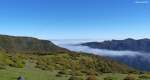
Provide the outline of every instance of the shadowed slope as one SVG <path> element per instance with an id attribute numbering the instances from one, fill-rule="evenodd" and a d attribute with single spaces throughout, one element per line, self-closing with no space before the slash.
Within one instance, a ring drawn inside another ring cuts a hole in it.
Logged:
<path id="1" fill-rule="evenodd" d="M 46 53 L 44 54 L 57 52 L 61 51 L 59 52 L 63 51 L 67 51 L 68 50 L 59 47 L 55 45 L 50 41 L 46 40 L 41 40 L 36 38 L 28 37 L 18 37 L 14 36 L 0 35 L 0 49 L 9 53 L 9 52 L 14 53 Z"/>

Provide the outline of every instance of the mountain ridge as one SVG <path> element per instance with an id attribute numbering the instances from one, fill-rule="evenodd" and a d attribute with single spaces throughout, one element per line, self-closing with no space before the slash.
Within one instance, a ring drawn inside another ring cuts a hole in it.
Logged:
<path id="1" fill-rule="evenodd" d="M 63 51 L 61 52 L 69 51 L 69 50 L 59 47 L 52 43 L 51 41 L 47 40 L 43 40 L 31 37 L 12 36 L 6 35 L 0 35 L 0 50 L 2 50 L 6 52 L 10 52 L 13 53 L 11 52 L 18 53 L 39 53 L 48 54 L 46 53 L 61 51 L 59 52 Z"/>
<path id="2" fill-rule="evenodd" d="M 150 71 L 150 65 L 149 67 L 150 62 L 150 58 L 149 60 L 150 54 L 149 55 L 150 51 L 150 39 L 147 38 L 141 39 L 136 40 L 131 38 L 127 38 L 129 39 L 121 40 L 112 40 L 100 42 L 93 42 L 83 43 L 80 45 L 91 47 L 89 48 L 99 49 L 103 49 L 112 51 L 116 52 L 114 51 L 132 51 L 129 53 L 134 55 L 135 56 L 125 55 L 120 56 L 116 56 L 106 55 L 109 57 L 114 60 L 118 61 L 127 65 L 131 67 L 135 68 L 139 70 L 146 71 Z M 140 54 L 135 54 L 132 52 L 137 52 Z"/>
<path id="3" fill-rule="evenodd" d="M 102 49 L 115 50 L 118 51 L 116 50 L 121 51 L 136 51 L 146 53 L 150 53 L 150 39 L 146 38 L 142 39 L 138 39 L 138 40 L 130 38 L 126 38 L 128 39 L 120 40 L 109 40 L 101 42 L 91 42 L 83 43 L 80 45 L 87 46 L 93 48 Z"/>
<path id="4" fill-rule="evenodd" d="M 52 41 L 45 40 L 41 40 L 36 38 L 28 37 L 24 37 L 10 36 L 0 35 L 0 68 L 4 68 L 6 66 L 21 68 L 22 68 L 26 65 L 27 61 L 31 61 L 32 64 L 34 64 L 34 67 L 37 68 L 44 70 L 60 70 L 64 69 L 66 70 L 71 69 L 73 73 L 76 70 L 84 74 L 88 72 L 87 70 L 91 70 L 95 72 L 102 73 L 109 73 L 114 72 L 127 73 L 133 70 L 126 65 L 110 59 L 103 57 L 85 53 L 81 53 L 73 52 L 63 48 L 59 47 L 51 42 Z M 14 54 L 11 54 L 12 53 Z"/>

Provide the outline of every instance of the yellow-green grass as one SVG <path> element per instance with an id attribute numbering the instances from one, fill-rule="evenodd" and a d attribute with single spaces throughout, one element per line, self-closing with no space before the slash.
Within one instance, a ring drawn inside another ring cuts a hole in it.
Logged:
<path id="1" fill-rule="evenodd" d="M 63 75 L 59 77 L 56 76 L 58 72 L 57 70 L 49 71 L 42 70 L 34 68 L 30 69 L 20 68 L 16 68 L 8 67 L 5 69 L 0 70 L 0 80 L 17 80 L 17 77 L 20 76 L 24 76 L 25 80 L 69 80 L 67 79 L 71 76 L 69 75 Z M 108 74 L 102 74 L 97 76 L 97 80 L 104 80 L 105 77 L 112 77 L 117 80 L 122 80 L 128 75 L 126 74 L 110 73 L 106 73 Z M 80 76 L 83 77 L 85 79 L 86 77 L 84 76 Z M 138 75 L 134 75 L 137 77 L 138 77 Z"/>
<path id="2" fill-rule="evenodd" d="M 25 80 L 66 80 L 69 78 L 67 76 L 57 77 L 56 78 L 57 71 L 45 71 L 37 69 L 27 70 L 26 69 L 12 68 L 8 67 L 10 68 L 8 68 L 4 70 L 0 70 L 0 80 L 17 80 L 17 77 L 22 76 L 24 76 Z"/>

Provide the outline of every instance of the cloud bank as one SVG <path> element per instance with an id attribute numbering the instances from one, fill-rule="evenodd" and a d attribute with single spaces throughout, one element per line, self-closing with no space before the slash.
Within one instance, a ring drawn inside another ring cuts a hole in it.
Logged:
<path id="1" fill-rule="evenodd" d="M 108 57 L 112 59 L 128 65 L 129 66 L 137 69 L 146 71 L 150 71 L 149 65 L 150 63 L 150 54 L 143 53 L 131 51 L 117 51 L 109 50 L 99 49 L 95 49 L 85 46 L 78 45 L 80 44 L 78 43 L 85 42 L 83 39 L 83 41 L 81 40 L 77 41 L 79 40 L 74 40 L 76 41 L 72 40 L 71 41 L 69 40 L 56 40 L 58 41 L 53 41 L 55 44 L 61 47 L 66 48 L 72 51 L 80 52 L 84 52 L 98 55 Z M 88 41 L 87 39 L 86 41 Z"/>
<path id="2" fill-rule="evenodd" d="M 116 51 L 112 50 L 100 49 L 96 49 L 85 46 L 79 45 L 79 44 L 83 42 L 91 41 L 93 40 L 85 40 L 87 41 L 83 40 L 58 40 L 56 41 L 57 40 L 53 41 L 55 44 L 61 47 L 71 50 L 71 51 L 82 52 L 90 53 L 98 55 L 107 56 L 134 56 L 141 55 L 143 54 L 139 52 L 129 51 Z"/>
<path id="3" fill-rule="evenodd" d="M 72 51 L 82 52 L 91 53 L 98 55 L 107 56 L 131 56 L 140 55 L 140 53 L 139 52 L 127 51 L 115 51 L 111 50 L 99 49 L 95 49 L 85 46 L 78 45 L 66 44 L 62 44 L 64 45 L 60 45 L 58 46 L 66 48 Z"/>

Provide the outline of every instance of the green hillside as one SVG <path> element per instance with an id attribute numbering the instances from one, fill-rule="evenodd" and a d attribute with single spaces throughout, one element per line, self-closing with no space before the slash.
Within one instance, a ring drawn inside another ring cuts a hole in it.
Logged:
<path id="1" fill-rule="evenodd" d="M 7 52 L 8 53 L 18 53 L 16 52 L 23 53 L 34 53 L 45 54 L 57 52 L 66 51 L 68 50 L 59 47 L 55 45 L 50 41 L 46 40 L 41 40 L 36 38 L 28 37 L 22 37 L 12 36 L 4 35 L 0 35 L 0 50 L 3 51 Z"/>
<path id="2" fill-rule="evenodd" d="M 94 78 L 93 76 L 98 77 L 99 75 L 106 74 L 114 73 L 121 74 L 136 73 L 136 71 L 130 68 L 129 68 L 125 65 L 114 61 L 110 59 L 99 56 L 89 54 L 85 53 L 80 53 L 72 52 L 62 48 L 58 47 L 49 41 L 45 40 L 40 40 L 35 38 L 25 37 L 20 37 L 6 36 L 2 35 L 4 36 L 0 36 L 0 48 L 1 46 L 0 55 L 0 78 L 4 80 L 15 80 L 19 75 L 23 75 L 24 76 L 29 80 L 33 79 L 34 80 L 42 80 L 40 79 L 47 80 L 60 80 L 60 77 L 65 80 L 68 80 L 68 78 L 79 78 L 76 76 L 79 76 L 83 78 L 87 78 L 91 74 L 93 79 Z M 37 79 L 36 77 L 41 77 L 35 75 L 42 75 L 40 76 L 42 77 Z M 52 79 L 46 76 L 50 76 L 54 78 Z M 8 74 L 9 75 L 4 75 L 4 74 Z M 74 79 L 77 80 L 79 79 Z"/>
<path id="3" fill-rule="evenodd" d="M 44 70 L 70 70 L 70 72 L 72 72 L 76 71 L 80 73 L 83 73 L 88 74 L 88 72 L 94 71 L 96 73 L 113 73 L 111 72 L 126 73 L 130 71 L 130 70 L 126 65 L 120 64 L 116 62 L 109 59 L 105 59 L 105 58 L 97 56 L 85 54 L 73 53 L 61 53 L 45 55 L 26 54 L 15 53 L 11 54 L 6 53 L 2 52 L 0 54 L 0 68 L 2 68 L 2 69 L 8 66 L 20 68 L 22 68 L 26 67 L 28 63 L 34 64 L 34 66 L 32 67 L 38 68 Z"/>
<path id="4" fill-rule="evenodd" d="M 136 71 L 129 69 L 126 65 L 120 64 L 118 63 L 105 58 L 92 55 L 83 54 L 75 53 L 61 53 L 45 55 L 29 54 L 24 54 L 16 53 L 10 54 L 1 52 L 0 55 L 0 78 L 4 80 L 16 80 L 17 77 L 21 75 L 22 75 L 28 80 L 42 80 L 40 79 L 47 80 L 58 80 L 62 79 L 63 80 L 67 80 L 72 76 L 79 76 L 83 78 L 87 78 L 87 76 L 92 75 L 97 76 L 97 78 L 102 78 L 105 76 L 99 77 L 102 75 L 118 73 L 116 74 L 121 75 L 123 76 L 120 78 L 125 78 L 123 77 L 130 73 L 136 72 Z M 123 73 L 125 75 L 122 75 Z M 120 77 L 118 75 L 119 79 Z M 95 79 L 98 80 L 100 79 Z M 38 76 L 39 75 L 41 76 Z M 49 76 L 51 77 L 48 77 Z"/>

